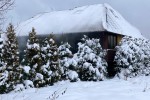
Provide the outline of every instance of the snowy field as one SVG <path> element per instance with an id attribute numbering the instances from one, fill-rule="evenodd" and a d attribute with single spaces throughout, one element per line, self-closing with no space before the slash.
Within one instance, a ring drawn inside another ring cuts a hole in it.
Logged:
<path id="1" fill-rule="evenodd" d="M 56 84 L 53 86 L 37 89 L 34 88 L 25 90 L 21 92 L 12 92 L 8 94 L 0 95 L 0 100 L 51 100 L 50 97 L 55 92 L 53 91 L 58 91 L 56 92 L 56 96 L 59 95 L 59 97 L 55 100 L 148 100 L 150 97 L 150 77 L 144 77 L 145 76 L 141 77 L 129 79 L 127 80 L 129 81 L 122 80 L 117 78 L 103 81 L 101 82 L 81 82 L 71 83 L 66 81 L 64 82 L 60 82 Z M 62 91 L 63 93 L 66 89 L 66 91 L 62 96 Z"/>

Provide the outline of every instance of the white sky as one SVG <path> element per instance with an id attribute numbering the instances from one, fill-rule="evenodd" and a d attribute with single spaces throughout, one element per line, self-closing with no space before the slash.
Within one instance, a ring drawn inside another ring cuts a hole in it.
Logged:
<path id="1" fill-rule="evenodd" d="M 55 10 L 63 10 L 72 8 L 80 6 L 95 4 L 102 3 L 107 3 L 109 4 L 122 15 L 123 15 L 124 18 L 136 27 L 141 31 L 143 35 L 150 38 L 149 30 L 150 28 L 150 19 L 149 21 L 150 15 L 150 0 L 16 0 L 15 6 L 13 10 L 9 12 L 8 17 L 9 18 L 8 21 L 13 23 L 15 24 L 20 23 L 20 22 L 32 17 L 41 12 L 47 12 Z"/>

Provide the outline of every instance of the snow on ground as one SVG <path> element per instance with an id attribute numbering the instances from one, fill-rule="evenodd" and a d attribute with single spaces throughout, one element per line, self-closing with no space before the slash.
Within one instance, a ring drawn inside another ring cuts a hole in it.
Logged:
<path id="1" fill-rule="evenodd" d="M 150 82 L 150 76 L 146 77 L 142 76 L 143 77 L 134 78 L 127 80 L 129 81 L 122 80 L 117 78 L 103 81 L 99 82 L 81 82 L 71 83 L 66 81 L 64 82 L 60 82 L 56 84 L 53 86 L 46 87 L 38 89 L 32 88 L 33 89 L 28 89 L 21 92 L 12 92 L 8 94 L 6 94 L 0 95 L 0 99 L 3 100 L 52 100 L 48 98 L 55 92 L 53 91 L 58 91 L 55 93 L 60 95 L 59 96 L 56 100 L 148 100 L 149 97 L 150 99 L 150 85 L 149 80 Z M 67 87 L 66 94 L 65 92 L 62 96 L 61 94 Z"/>

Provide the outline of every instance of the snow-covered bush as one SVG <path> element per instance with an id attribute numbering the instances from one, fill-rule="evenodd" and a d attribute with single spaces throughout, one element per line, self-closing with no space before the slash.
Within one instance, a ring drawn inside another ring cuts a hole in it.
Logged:
<path id="1" fill-rule="evenodd" d="M 79 80 L 78 76 L 79 77 L 77 72 L 72 70 L 69 70 L 67 73 L 68 79 L 72 82 L 78 81 Z"/>
<path id="2" fill-rule="evenodd" d="M 23 84 L 17 84 L 14 88 L 15 93 L 16 92 L 21 91 L 23 91 L 25 88 Z"/>
<path id="3" fill-rule="evenodd" d="M 26 89 L 31 88 L 33 88 L 34 87 L 33 82 L 29 80 L 25 80 L 23 83 Z"/>
<path id="4" fill-rule="evenodd" d="M 77 62 L 73 59 L 73 55 L 71 51 L 70 50 L 70 46 L 71 48 L 70 44 L 66 43 L 62 43 L 59 47 L 58 49 L 59 53 L 59 57 L 60 59 L 59 61 L 61 69 L 62 76 L 61 74 L 63 80 L 64 79 L 69 79 L 71 81 L 77 81 L 78 79 L 78 75 L 75 71 L 75 67 L 77 66 Z"/>
<path id="5" fill-rule="evenodd" d="M 120 43 L 116 48 L 116 50 L 115 61 L 117 65 L 116 70 L 117 68 L 117 72 L 119 76 L 120 77 L 126 78 L 129 77 L 134 77 L 140 75 L 149 75 L 150 73 L 150 41 L 145 39 L 138 38 L 134 38 L 126 36 L 126 37 L 123 38 Z"/>
<path id="6" fill-rule="evenodd" d="M 107 64 L 104 58 L 106 53 L 102 48 L 99 42 L 100 42 L 99 39 L 90 39 L 86 36 L 85 35 L 83 39 L 82 37 L 82 42 L 78 43 L 78 51 L 74 56 L 74 60 L 75 58 L 78 63 L 78 68 L 79 78 L 82 80 L 87 81 L 87 80 L 89 81 L 94 80 L 92 81 L 104 80 L 104 78 L 105 78 L 107 74 L 107 69 L 106 71 Z"/>

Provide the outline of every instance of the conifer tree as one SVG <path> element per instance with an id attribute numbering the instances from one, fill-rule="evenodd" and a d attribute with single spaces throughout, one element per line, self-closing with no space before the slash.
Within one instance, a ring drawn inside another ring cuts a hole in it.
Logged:
<path id="1" fill-rule="evenodd" d="M 59 65 L 59 61 L 58 48 L 54 40 L 52 34 L 49 39 L 50 49 L 50 54 L 51 52 L 50 57 L 50 68 L 52 72 L 51 75 L 51 84 L 52 84 L 60 80 L 61 76 L 61 70 Z"/>
<path id="2" fill-rule="evenodd" d="M 41 55 L 41 50 L 40 46 L 39 41 L 36 36 L 36 33 L 34 28 L 32 28 L 32 30 L 29 34 L 29 38 L 27 42 L 25 53 L 25 59 L 23 61 L 24 65 L 25 64 L 23 68 L 24 70 L 23 80 L 31 80 L 34 84 L 35 87 L 40 87 L 44 84 L 43 75 L 41 73 L 42 60 Z"/>
<path id="3" fill-rule="evenodd" d="M 18 84 L 19 82 L 20 84 L 20 79 L 21 69 L 19 65 L 19 55 L 18 44 L 15 31 L 14 32 L 14 28 L 12 24 L 9 24 L 8 28 L 7 29 L 6 34 L 7 40 L 5 41 L 6 43 L 4 45 L 4 52 L 3 59 L 4 57 L 4 62 L 6 65 L 6 71 L 8 71 L 8 80 L 6 81 L 7 83 L 7 88 L 6 92 L 8 92 L 12 90 L 13 90 L 14 86 Z"/>
<path id="4" fill-rule="evenodd" d="M 2 38 L 0 38 L 0 94 L 4 93 L 6 91 L 6 87 L 7 83 L 6 82 L 8 78 L 8 71 L 6 69 L 6 65 L 5 67 L 6 64 L 4 62 L 4 57 L 3 59 L 4 53 L 4 43 Z"/>
<path id="5" fill-rule="evenodd" d="M 78 71 L 80 79 L 84 81 L 94 81 L 103 80 L 107 75 L 107 69 L 106 71 L 107 64 L 104 58 L 106 53 L 105 52 L 102 48 L 99 42 L 99 39 L 90 39 L 86 36 L 85 35 L 82 39 L 82 42 L 78 43 L 78 51 L 74 56 L 74 57 L 78 63 Z"/>
<path id="6" fill-rule="evenodd" d="M 51 49 L 51 43 L 50 45 L 51 41 L 50 43 L 49 38 L 45 38 L 42 43 L 41 48 L 41 50 L 42 62 L 43 60 L 42 65 L 42 69 L 41 69 L 44 76 L 45 84 L 46 85 L 51 85 L 51 74 L 52 72 L 50 66 L 51 61 L 50 58 L 52 54 L 50 47 Z"/>
<path id="7" fill-rule="evenodd" d="M 4 69 L 2 68 L 1 67 L 5 66 L 4 65 L 4 57 L 3 59 L 4 51 L 4 45 L 3 40 L 0 36 L 0 65 L 0 69 Z"/>
<path id="8" fill-rule="evenodd" d="M 65 43 L 62 42 L 58 49 L 59 53 L 60 62 L 60 66 L 62 74 L 61 77 L 62 75 L 62 79 L 66 79 L 64 80 L 68 79 L 72 81 L 77 81 L 78 79 L 78 75 L 75 70 L 76 70 L 77 62 L 73 59 L 73 55 L 71 51 L 70 50 L 71 46 L 69 45 L 71 44 Z"/>

